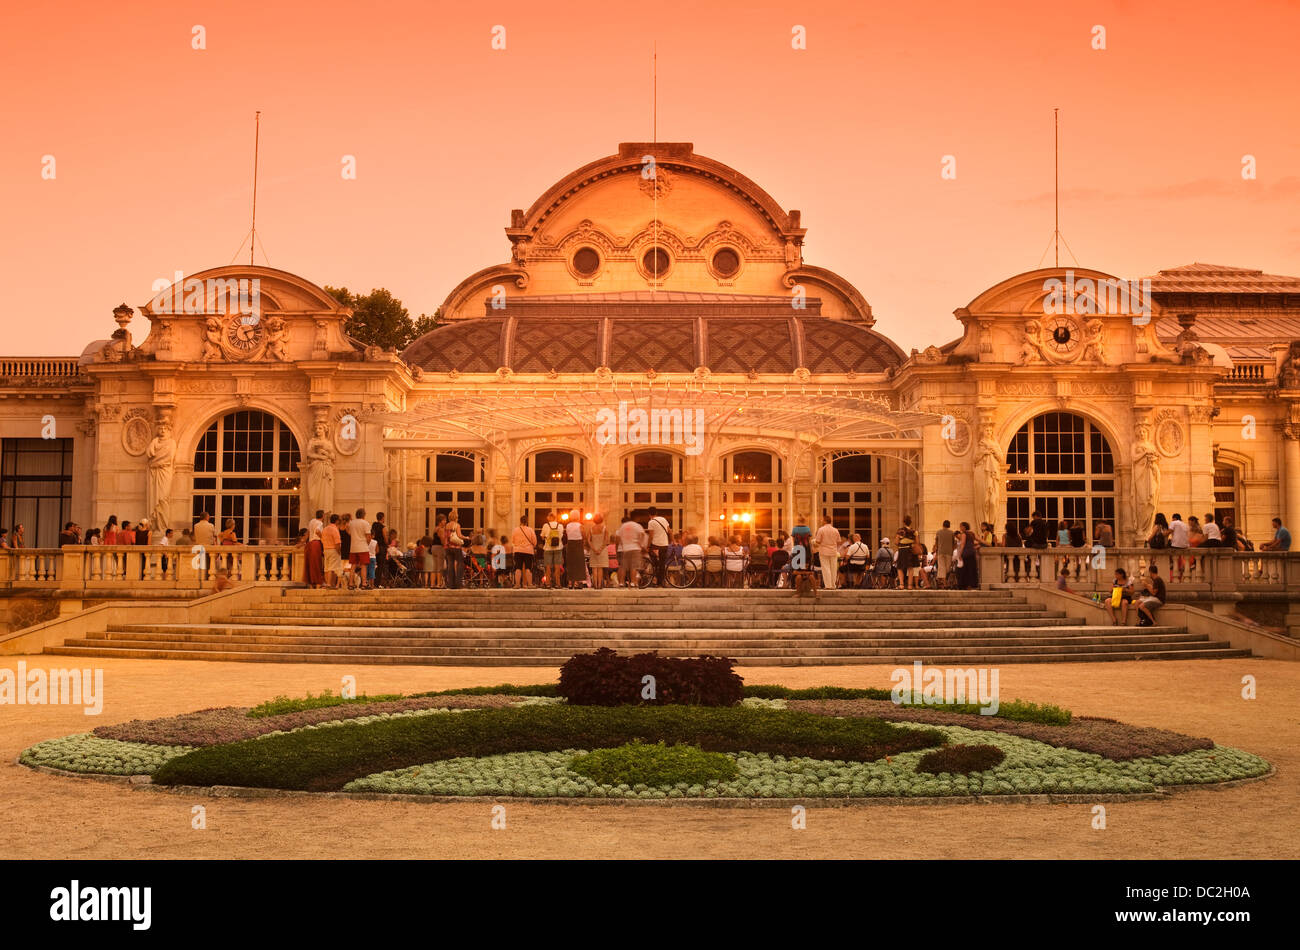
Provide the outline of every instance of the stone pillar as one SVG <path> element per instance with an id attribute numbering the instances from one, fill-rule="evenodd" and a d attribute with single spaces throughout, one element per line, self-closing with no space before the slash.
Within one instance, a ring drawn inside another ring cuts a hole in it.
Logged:
<path id="1" fill-rule="evenodd" d="M 1286 527 L 1293 532 L 1297 530 L 1295 526 L 1300 524 L 1300 425 L 1288 424 L 1284 431 L 1284 456 L 1281 477 L 1283 484 L 1279 493 L 1279 498 L 1285 505 Z"/>

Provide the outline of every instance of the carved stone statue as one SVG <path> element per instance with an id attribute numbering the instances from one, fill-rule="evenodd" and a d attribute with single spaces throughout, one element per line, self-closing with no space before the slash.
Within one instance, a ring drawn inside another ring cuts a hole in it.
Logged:
<path id="1" fill-rule="evenodd" d="M 1082 356 L 1083 361 L 1093 361 L 1100 363 L 1106 363 L 1104 344 L 1104 324 L 1102 320 L 1096 319 L 1087 322 L 1086 329 L 1087 333 L 1085 347 Z"/>
<path id="2" fill-rule="evenodd" d="M 1300 341 L 1292 341 L 1289 346 L 1288 353 L 1281 367 L 1279 374 L 1279 384 L 1282 389 L 1300 389 Z"/>
<path id="3" fill-rule="evenodd" d="M 159 421 L 156 435 L 150 443 L 146 451 L 148 462 L 148 485 L 147 508 L 152 526 L 160 538 L 169 526 L 169 516 L 176 448 L 176 442 L 172 435 L 172 429 L 169 421 L 165 419 Z"/>
<path id="4" fill-rule="evenodd" d="M 981 427 L 980 439 L 974 455 L 975 503 L 977 521 L 996 525 L 1003 520 L 1005 513 L 1001 511 L 1004 483 L 1006 476 L 1006 466 L 1000 447 L 994 439 L 992 424 L 985 423 Z"/>
<path id="5" fill-rule="evenodd" d="M 205 335 L 202 346 L 201 359 L 206 361 L 221 360 L 222 354 L 221 342 L 223 329 L 221 320 L 214 316 L 207 319 L 205 329 Z"/>
<path id="6" fill-rule="evenodd" d="M 307 446 L 300 468 L 304 477 L 307 500 L 307 504 L 303 510 L 312 511 L 323 508 L 327 513 L 333 508 L 334 465 L 336 454 L 327 437 L 327 425 L 319 420 L 315 423 L 313 435 Z"/>
<path id="7" fill-rule="evenodd" d="M 281 317 L 273 315 L 268 317 L 265 323 L 265 328 L 267 335 L 265 354 L 267 359 L 285 362 L 289 360 L 287 349 L 287 330 L 285 322 Z"/>
<path id="8" fill-rule="evenodd" d="M 1037 363 L 1046 361 L 1041 338 L 1042 330 L 1040 321 L 1031 319 L 1025 321 L 1023 325 L 1023 339 L 1017 362 L 1023 364 Z"/>
<path id="9" fill-rule="evenodd" d="M 1134 523 L 1136 539 L 1140 543 L 1151 530 L 1159 502 L 1161 481 L 1158 451 L 1152 440 L 1152 429 L 1149 422 L 1142 420 L 1136 424 L 1132 471 L 1134 504 Z"/>

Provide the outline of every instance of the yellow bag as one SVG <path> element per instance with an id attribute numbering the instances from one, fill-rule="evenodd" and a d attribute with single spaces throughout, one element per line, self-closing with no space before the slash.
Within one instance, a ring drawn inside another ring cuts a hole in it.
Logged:
<path id="1" fill-rule="evenodd" d="M 1111 605 L 1114 607 L 1119 607 L 1122 602 L 1122 598 L 1123 588 L 1116 586 L 1112 588 L 1111 601 Z"/>

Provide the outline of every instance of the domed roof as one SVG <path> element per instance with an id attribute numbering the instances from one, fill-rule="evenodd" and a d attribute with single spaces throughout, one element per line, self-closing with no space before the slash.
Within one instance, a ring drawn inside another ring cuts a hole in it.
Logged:
<path id="1" fill-rule="evenodd" d="M 491 373 L 503 367 L 519 373 L 591 373 L 603 365 L 616 373 L 690 373 L 703 365 L 715 373 L 749 373 L 788 374 L 803 366 L 813 374 L 878 373 L 903 363 L 905 356 L 889 339 L 861 325 L 819 316 L 815 299 L 806 311 L 792 311 L 788 298 L 649 293 L 632 295 L 601 294 L 527 298 L 509 303 L 509 314 L 475 317 L 434 329 L 411 344 L 402 355 L 407 363 L 432 372 Z"/>

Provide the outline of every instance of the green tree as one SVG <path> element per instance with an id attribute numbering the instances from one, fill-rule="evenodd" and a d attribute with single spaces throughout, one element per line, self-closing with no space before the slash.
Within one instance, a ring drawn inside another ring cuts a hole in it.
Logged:
<path id="1" fill-rule="evenodd" d="M 367 295 L 352 294 L 348 289 L 325 286 L 325 290 L 341 304 L 353 309 L 354 313 L 345 326 L 345 332 L 364 344 L 402 350 L 414 340 L 439 324 L 440 309 L 432 316 L 423 314 L 413 319 L 402 303 L 385 288 L 374 289 Z"/>

